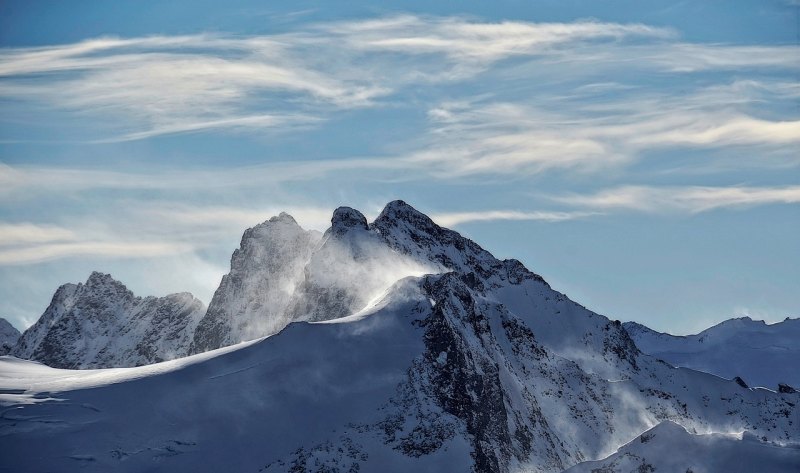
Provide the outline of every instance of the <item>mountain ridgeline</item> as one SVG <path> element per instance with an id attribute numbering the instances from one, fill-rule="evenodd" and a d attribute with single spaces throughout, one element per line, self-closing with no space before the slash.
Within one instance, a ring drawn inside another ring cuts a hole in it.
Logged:
<path id="1" fill-rule="evenodd" d="M 658 332 L 635 322 L 625 322 L 624 326 L 639 348 L 645 352 L 676 366 L 686 367 L 718 375 L 728 379 L 738 378 L 746 385 L 779 389 L 780 385 L 800 387 L 800 370 L 797 366 L 800 361 L 800 319 L 787 318 L 783 321 L 771 324 L 742 317 L 727 320 L 694 335 L 678 336 Z"/>
<path id="2" fill-rule="evenodd" d="M 8 357 L 0 358 L 0 400 L 11 414 L 0 417 L 0 434 L 10 455 L 0 458 L 0 470 L 19 471 L 166 471 L 339 472 L 469 471 L 478 473 L 557 472 L 599 460 L 589 471 L 620 471 L 614 464 L 636 471 L 669 471 L 670 465 L 701 471 L 710 464 L 702 458 L 664 464 L 670 442 L 681 442 L 703 452 L 736 450 L 725 434 L 745 432 L 756 463 L 779 468 L 800 466 L 800 393 L 748 388 L 734 381 L 670 365 L 639 350 L 625 327 L 570 300 L 516 260 L 498 260 L 474 242 L 437 224 L 404 202 L 394 200 L 371 224 L 356 210 L 344 207 L 336 210 L 325 234 L 305 231 L 285 213 L 247 231 L 205 315 L 188 316 L 180 348 L 196 355 L 159 364 L 109 372 L 62 372 Z M 134 313 L 145 303 L 111 282 L 103 291 L 88 283 L 64 289 L 48 310 L 48 320 L 76 318 L 95 303 L 107 315 Z M 216 350 L 246 340 L 269 335 L 264 339 Z"/>
<path id="3" fill-rule="evenodd" d="M 76 369 L 139 366 L 185 356 L 194 329 L 205 311 L 205 305 L 188 293 L 173 294 L 163 297 L 137 297 L 124 285 L 107 274 L 93 272 L 84 284 L 64 284 L 56 292 L 49 306 L 35 324 L 25 331 L 9 353 L 17 357 L 39 361 L 51 367 Z"/>

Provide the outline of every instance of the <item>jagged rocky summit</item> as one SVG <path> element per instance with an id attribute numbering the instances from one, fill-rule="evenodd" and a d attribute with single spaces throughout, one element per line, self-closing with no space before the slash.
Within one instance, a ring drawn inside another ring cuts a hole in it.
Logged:
<path id="1" fill-rule="evenodd" d="M 305 265 L 320 239 L 319 232 L 303 230 L 289 214 L 282 214 L 245 231 L 242 237 L 240 247 L 232 255 L 230 272 L 224 276 L 194 334 L 190 352 L 197 353 L 274 333 L 283 328 L 288 322 L 286 312 L 295 290 L 303 281 Z"/>
<path id="2" fill-rule="evenodd" d="M 139 366 L 186 356 L 194 329 L 205 311 L 204 304 L 188 293 L 173 294 L 163 297 L 137 297 L 123 284 L 107 274 L 93 272 L 84 284 L 64 284 L 56 292 L 49 306 L 35 324 L 25 331 L 9 354 L 17 357 L 38 361 L 52 367 L 76 369 Z"/>
<path id="3" fill-rule="evenodd" d="M 348 472 L 462 471 L 510 473 L 520 471 L 558 472 L 586 461 L 608 459 L 647 430 L 670 420 L 690 434 L 745 432 L 763 444 L 758 453 L 800 468 L 798 393 L 755 389 L 705 373 L 674 367 L 640 351 L 622 325 L 569 300 L 516 260 L 499 260 L 460 234 L 440 227 L 402 201 L 391 202 L 371 224 L 353 209 L 338 208 L 330 227 L 297 264 L 280 263 L 298 269 L 281 319 L 268 330 L 287 325 L 270 337 L 155 365 L 101 373 L 53 370 L 11 358 L 0 358 L 0 399 L 9 414 L 0 418 L 4 445 L 14 456 L 0 456 L 0 471 L 144 471 L 156 469 L 175 471 Z M 226 300 L 248 295 L 234 307 L 253 307 L 247 287 L 272 287 L 271 273 L 236 261 L 237 275 Z M 220 318 L 221 333 L 234 334 L 238 316 L 261 313 L 235 310 Z M 656 440 L 683 435 L 670 427 L 654 430 Z M 237 341 L 233 336 L 207 346 Z M 287 222 L 293 235 L 303 234 Z"/>
<path id="4" fill-rule="evenodd" d="M 428 217 L 401 200 L 389 203 L 371 225 L 362 213 L 349 207 L 340 207 L 334 211 L 329 229 L 320 237 L 316 232 L 303 230 L 290 216 L 283 214 L 245 232 L 240 248 L 233 253 L 230 273 L 225 276 L 194 336 L 191 352 L 196 353 L 275 333 L 293 321 L 318 321 L 339 318 L 360 310 L 397 280 L 405 276 L 454 271 L 472 273 L 490 280 L 490 284 L 524 275 L 539 278 L 528 273 L 517 260 L 499 261 L 472 241 L 453 231 L 438 226 Z"/>

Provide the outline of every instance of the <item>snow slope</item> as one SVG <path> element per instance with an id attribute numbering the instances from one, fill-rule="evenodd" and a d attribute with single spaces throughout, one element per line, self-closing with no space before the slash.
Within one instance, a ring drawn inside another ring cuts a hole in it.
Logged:
<path id="1" fill-rule="evenodd" d="M 65 284 L 57 290 L 49 306 L 36 323 L 24 332 L 10 354 L 20 358 L 39 361 L 53 367 L 82 369 L 87 368 L 137 366 L 185 356 L 187 352 L 196 326 L 205 311 L 204 304 L 188 293 L 173 294 L 163 297 L 137 297 L 121 283 L 107 274 L 93 272 L 84 284 Z"/>
<path id="2" fill-rule="evenodd" d="M 745 388 L 733 381 L 688 369 L 673 367 L 639 351 L 622 326 L 575 303 L 514 260 L 498 260 L 471 241 L 439 226 L 403 202 L 395 201 L 366 229 L 359 215 L 341 208 L 336 219 L 346 226 L 326 233 L 309 262 L 331 238 L 350 247 L 338 255 L 342 273 L 357 274 L 377 257 L 382 261 L 402 261 L 435 268 L 436 274 L 405 277 L 346 317 L 332 318 L 317 310 L 313 322 L 295 322 L 269 337 L 176 360 L 138 368 L 78 372 L 57 370 L 7 357 L 0 358 L 0 439 L 7 454 L 0 457 L 0 471 L 236 471 L 297 472 L 336 471 L 387 472 L 397 471 L 558 472 L 584 461 L 604 458 L 660 422 L 671 419 L 693 433 L 748 431 L 776 445 L 796 444 L 800 438 L 799 394 Z M 323 304 L 357 300 L 361 287 L 346 279 L 333 279 L 343 298 L 319 298 Z M 303 283 L 316 279 L 305 273 Z"/>
<path id="3" fill-rule="evenodd" d="M 777 445 L 762 441 L 747 432 L 736 434 L 725 434 L 719 433 L 700 435 L 691 434 L 679 425 L 669 421 L 665 421 L 654 427 L 621 448 L 614 454 L 603 460 L 582 463 L 569 469 L 565 473 L 659 472 L 730 473 L 783 473 L 800 470 L 800 448 L 782 448 Z"/>
<path id="4" fill-rule="evenodd" d="M 657 332 L 634 322 L 628 322 L 623 325 L 641 350 L 675 366 L 683 366 L 710 373 L 729 379 L 739 376 L 748 386 L 761 386 L 776 390 L 779 382 L 796 387 L 800 386 L 800 370 L 797 366 L 800 361 L 800 319 L 787 318 L 782 322 L 771 324 L 744 317 L 722 322 L 695 335 L 675 336 Z"/>
<path id="5" fill-rule="evenodd" d="M 0 317 L 0 355 L 6 355 L 17 342 L 20 336 L 20 332 L 5 319 Z"/>

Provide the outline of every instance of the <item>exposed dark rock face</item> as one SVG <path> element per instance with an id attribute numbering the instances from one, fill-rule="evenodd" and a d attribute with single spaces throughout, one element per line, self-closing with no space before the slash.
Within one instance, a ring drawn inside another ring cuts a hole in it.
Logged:
<path id="1" fill-rule="evenodd" d="M 475 303 L 466 288 L 452 281 L 454 275 L 447 275 L 428 288 L 432 295 L 438 296 L 433 314 L 425 323 L 426 363 L 432 368 L 431 383 L 437 403 L 448 413 L 460 419 L 465 423 L 467 433 L 472 436 L 474 467 L 475 472 L 503 472 L 511 456 L 511 435 L 508 429 L 508 416 L 504 402 L 504 393 L 499 376 L 499 367 L 477 346 L 470 346 L 470 337 L 491 337 L 491 332 L 485 316 L 476 310 Z M 462 318 L 461 323 L 449 320 L 448 314 L 458 313 Z M 447 290 L 444 286 L 453 289 L 455 293 Z M 472 333 L 461 333 L 465 329 Z"/>
<path id="2" fill-rule="evenodd" d="M 747 384 L 741 377 L 738 376 L 734 378 L 734 382 L 735 382 L 740 386 L 746 389 L 750 387 Z"/>

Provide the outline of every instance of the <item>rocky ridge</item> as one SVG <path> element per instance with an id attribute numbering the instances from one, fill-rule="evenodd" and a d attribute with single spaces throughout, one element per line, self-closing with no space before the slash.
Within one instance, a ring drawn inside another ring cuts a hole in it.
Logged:
<path id="1" fill-rule="evenodd" d="M 188 293 L 173 294 L 163 297 L 137 297 L 124 285 L 107 274 L 93 272 L 83 284 L 65 284 L 56 291 L 49 306 L 35 324 L 24 332 L 9 354 L 17 357 L 41 362 L 51 367 L 77 369 L 138 366 L 186 356 L 194 329 L 205 311 L 204 304 Z"/>

